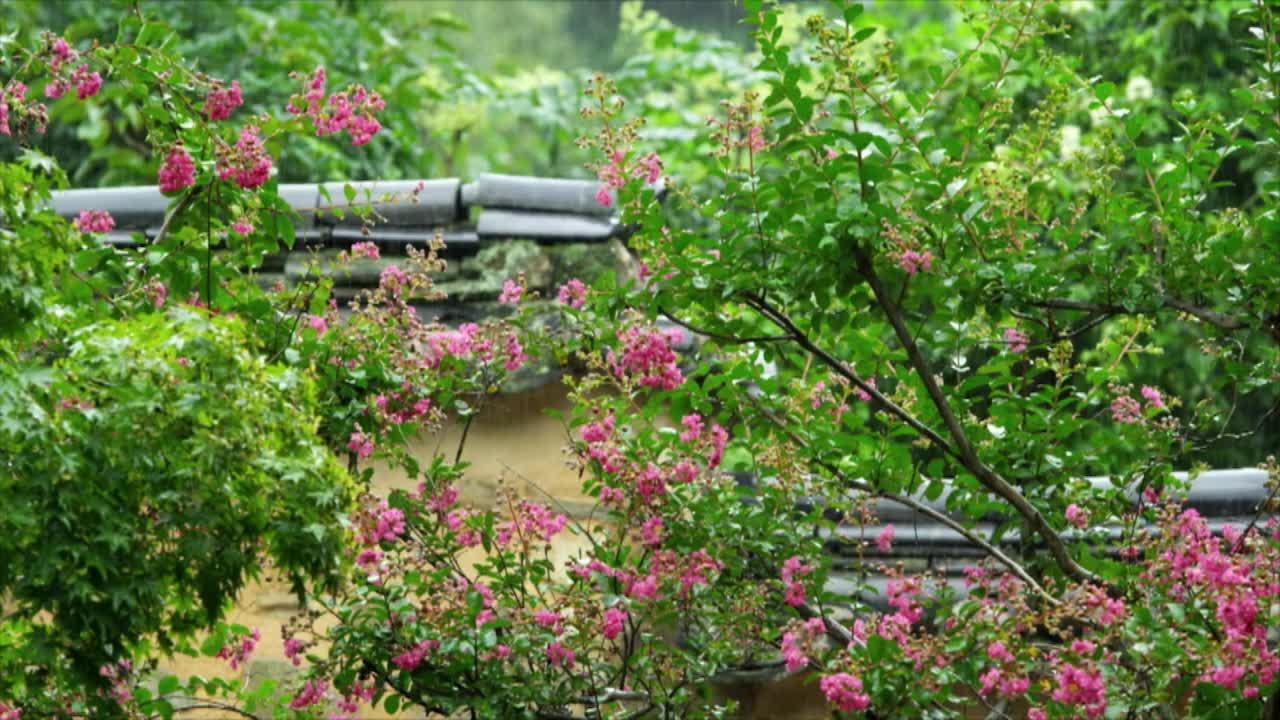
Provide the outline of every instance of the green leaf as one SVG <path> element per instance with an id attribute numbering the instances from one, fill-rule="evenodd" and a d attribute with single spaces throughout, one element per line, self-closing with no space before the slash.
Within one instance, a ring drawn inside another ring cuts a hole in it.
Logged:
<path id="1" fill-rule="evenodd" d="M 1107 99 L 1115 94 L 1116 88 L 1115 83 L 1109 82 L 1104 82 L 1097 84 L 1094 88 L 1094 93 L 1098 100 L 1105 102 Z"/>

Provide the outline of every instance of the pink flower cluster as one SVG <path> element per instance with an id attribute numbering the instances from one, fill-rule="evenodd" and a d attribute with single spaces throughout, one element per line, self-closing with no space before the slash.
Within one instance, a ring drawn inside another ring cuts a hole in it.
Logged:
<path id="1" fill-rule="evenodd" d="M 820 637 L 825 631 L 825 626 L 821 618 L 811 618 L 796 629 L 785 632 L 782 637 L 781 648 L 787 672 L 797 672 L 808 665 L 809 659 L 806 654 L 806 647 L 816 638 Z"/>
<path id="2" fill-rule="evenodd" d="M 1025 332 L 1015 328 L 1008 328 L 1004 331 L 1003 338 L 1009 352 L 1019 354 L 1025 351 L 1028 347 L 1029 337 Z"/>
<path id="3" fill-rule="evenodd" d="M 347 448 L 356 454 L 359 459 L 366 459 L 373 453 L 375 446 L 372 440 L 362 432 L 357 431 L 350 434 Z"/>
<path id="4" fill-rule="evenodd" d="M 556 640 L 548 644 L 545 649 L 545 654 L 547 659 L 553 667 L 562 667 L 568 669 L 574 668 L 576 660 L 576 653 Z"/>
<path id="5" fill-rule="evenodd" d="M 584 307 L 586 300 L 586 286 L 578 278 L 572 278 L 558 289 L 558 299 L 561 304 L 564 304 L 575 310 Z"/>
<path id="6" fill-rule="evenodd" d="M 159 170 L 158 177 L 161 192 L 174 192 L 193 185 L 195 181 L 195 168 L 192 158 L 181 144 L 176 144 L 170 150 Z"/>
<path id="7" fill-rule="evenodd" d="M 1053 700 L 1063 704 L 1080 706 L 1085 716 L 1089 718 L 1101 717 L 1105 713 L 1107 705 L 1105 687 L 1101 672 L 1087 667 L 1080 667 L 1067 662 L 1062 662 L 1058 665 L 1055 675 L 1056 686 L 1051 696 Z"/>
<path id="8" fill-rule="evenodd" d="M 294 115 L 304 114 L 311 118 L 317 137 L 347 131 L 354 146 L 366 144 L 383 127 L 373 114 L 385 109 L 385 102 L 378 92 L 370 92 L 364 86 L 352 85 L 346 91 L 331 93 L 326 100 L 326 73 L 322 66 L 317 68 L 306 83 L 306 91 L 302 94 L 292 96 L 285 110 Z"/>
<path id="9" fill-rule="evenodd" d="M 132 662 L 127 659 L 122 659 L 114 663 L 104 665 L 99 668 L 99 676 L 110 681 L 112 698 L 122 706 L 133 698 L 129 685 L 129 681 L 132 670 Z"/>
<path id="10" fill-rule="evenodd" d="M 1151 564 L 1143 579 L 1160 587 L 1165 587 L 1176 602 L 1204 602 L 1220 626 L 1220 648 L 1217 666 L 1205 672 L 1202 680 L 1233 689 L 1248 676 L 1246 692 L 1256 694 L 1257 687 L 1271 684 L 1280 674 L 1280 657 L 1266 644 L 1267 610 L 1280 596 L 1280 583 L 1273 580 L 1280 571 L 1280 553 L 1274 545 L 1269 545 L 1270 552 L 1244 552 L 1247 539 L 1232 525 L 1223 526 L 1221 539 L 1214 536 L 1204 518 L 1194 509 L 1186 509 L 1173 522 L 1167 546 Z M 1266 541 L 1254 540 L 1260 546 Z"/>
<path id="11" fill-rule="evenodd" d="M 987 649 L 987 656 L 999 664 L 986 670 L 979 678 L 981 683 L 978 693 L 985 696 L 997 692 L 1006 698 L 1015 699 L 1028 691 L 1031 680 L 1014 666 L 1015 659 L 1002 642 L 997 640 L 990 643 Z"/>
<path id="12" fill-rule="evenodd" d="M 432 407 L 431 398 L 418 396 L 412 384 L 405 380 L 400 390 L 385 394 L 376 395 L 373 400 L 373 406 L 377 413 L 379 421 L 384 425 L 403 425 L 415 422 L 425 423 Z"/>
<path id="13" fill-rule="evenodd" d="M 1085 529 L 1089 523 L 1089 514 L 1087 510 L 1080 508 L 1076 503 L 1070 503 L 1065 511 L 1065 516 L 1068 523 L 1073 526 L 1079 529 Z"/>
<path id="14" fill-rule="evenodd" d="M 929 271 L 932 269 L 933 257 L 930 251 L 926 249 L 922 252 L 909 248 L 904 248 L 897 253 L 896 258 L 897 264 L 909 275 L 913 275 L 922 270 Z"/>
<path id="15" fill-rule="evenodd" d="M 219 178 L 223 180 L 232 179 L 240 188 L 249 189 L 259 187 L 268 181 L 272 165 L 272 160 L 256 127 L 250 125 L 242 128 L 235 146 L 220 146 L 218 153 Z"/>
<path id="16" fill-rule="evenodd" d="M 11 136 L 13 131 L 10 125 L 11 118 L 16 119 L 20 130 L 29 123 L 34 123 L 34 129 L 39 134 L 43 134 L 47 127 L 47 108 L 41 103 L 27 100 L 28 87 L 22 82 L 15 80 L 0 88 L 0 135 Z"/>
<path id="17" fill-rule="evenodd" d="M 49 45 L 50 58 L 48 67 L 53 76 L 43 90 L 46 97 L 54 99 L 60 98 L 74 86 L 79 100 L 84 100 L 98 93 L 102 85 L 102 79 L 99 73 L 90 71 L 88 65 L 82 63 L 71 70 L 67 70 L 79 57 L 79 53 L 75 50 L 61 37 L 56 37 Z"/>
<path id="18" fill-rule="evenodd" d="M 1125 394 L 1114 398 L 1110 405 L 1110 409 L 1113 419 L 1118 422 L 1124 424 L 1134 424 L 1139 423 L 1143 420 L 1140 403 Z"/>
<path id="19" fill-rule="evenodd" d="M 224 87 L 220 81 L 215 80 L 212 84 L 203 107 L 203 111 L 210 120 L 215 121 L 227 119 L 235 108 L 243 104 L 240 88 L 238 81 L 233 81 L 230 86 Z"/>
<path id="20" fill-rule="evenodd" d="M 115 228 L 115 221 L 108 211 L 101 210 L 94 210 L 90 211 L 82 211 L 73 223 L 79 232 L 86 233 L 105 233 Z"/>
<path id="21" fill-rule="evenodd" d="M 283 645 L 283 652 L 286 659 L 290 660 L 295 667 L 301 665 L 301 654 L 305 647 L 305 643 L 300 639 L 289 637 L 284 640 Z"/>
<path id="22" fill-rule="evenodd" d="M 602 635 L 608 640 L 614 640 L 624 629 L 628 616 L 625 610 L 615 607 L 606 610 L 603 616 L 602 625 Z"/>
<path id="23" fill-rule="evenodd" d="M 376 244 L 372 242 L 360 242 L 352 244 L 350 250 L 352 257 L 364 257 L 370 259 L 377 260 L 380 256 L 378 248 Z"/>
<path id="24" fill-rule="evenodd" d="M 221 648 L 215 657 L 229 661 L 232 670 L 236 670 L 246 661 L 256 648 L 257 643 L 262 639 L 258 628 L 254 626 L 248 634 L 236 639 L 232 639 L 231 643 Z"/>
<path id="25" fill-rule="evenodd" d="M 610 207 L 613 201 L 611 192 L 625 186 L 626 179 L 623 167 L 624 153 L 619 150 L 612 153 L 609 157 L 609 162 L 600 166 L 597 173 L 602 184 L 595 196 L 596 201 L 603 207 Z"/>
<path id="26" fill-rule="evenodd" d="M 498 299 L 498 303 L 509 304 L 518 304 L 520 301 L 525 289 L 520 284 L 510 279 L 504 281 L 503 287 Z"/>
<path id="27" fill-rule="evenodd" d="M 634 325 L 617 331 L 617 336 L 622 345 L 621 356 L 616 356 L 612 350 L 608 351 L 608 356 L 614 372 L 617 376 L 632 375 L 641 386 L 669 390 L 679 387 L 685 380 L 678 366 L 678 357 L 671 345 L 673 341 L 678 342 L 681 336 L 677 329 L 664 332 L 654 328 L 642 328 Z"/>
<path id="28" fill-rule="evenodd" d="M 781 571 L 782 582 L 785 587 L 784 600 L 789 606 L 798 607 L 804 604 L 806 597 L 806 589 L 801 579 L 813 572 L 813 568 L 807 564 L 798 556 L 792 556 L 783 563 Z"/>
<path id="29" fill-rule="evenodd" d="M 329 687 L 328 681 L 321 679 L 314 679 L 306 682 L 299 692 L 293 697 L 288 706 L 292 710 L 300 710 L 324 702 L 325 695 Z"/>
<path id="30" fill-rule="evenodd" d="M 895 528 L 891 523 L 885 525 L 877 537 L 875 542 L 878 550 L 882 553 L 886 553 L 890 552 L 893 544 L 895 533 Z"/>
<path id="31" fill-rule="evenodd" d="M 763 135 L 763 129 L 759 126 L 752 126 L 748 131 L 748 139 L 747 144 L 751 151 L 755 152 L 759 152 L 765 148 L 767 143 Z"/>
<path id="32" fill-rule="evenodd" d="M 420 665 L 427 655 L 439 647 L 439 641 L 429 639 L 418 642 L 404 652 L 392 658 L 392 662 L 400 669 L 406 671 L 413 671 Z"/>
<path id="33" fill-rule="evenodd" d="M 568 525 L 568 517 L 562 514 L 556 514 L 546 505 L 526 500 L 522 500 L 513 507 L 513 518 L 498 525 L 495 536 L 499 544 L 505 547 L 515 534 L 525 541 L 532 537 L 539 537 L 544 542 L 548 542 Z"/>
<path id="34" fill-rule="evenodd" d="M 21 720 L 23 711 L 20 707 L 11 706 L 0 700 L 0 720 Z"/>
<path id="35" fill-rule="evenodd" d="M 821 678 L 819 686 L 827 701 L 843 712 L 851 712 L 865 710 L 870 706 L 870 697 L 863 690 L 863 683 L 859 678 L 848 673 L 841 672 Z"/>

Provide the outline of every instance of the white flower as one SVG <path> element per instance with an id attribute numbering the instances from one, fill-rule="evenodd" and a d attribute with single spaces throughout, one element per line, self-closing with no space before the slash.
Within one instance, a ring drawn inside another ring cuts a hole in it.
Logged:
<path id="1" fill-rule="evenodd" d="M 1125 89 L 1125 96 L 1128 101 L 1134 102 L 1151 99 L 1153 96 L 1153 86 L 1149 78 L 1142 75 L 1133 75 L 1129 79 Z"/>
<path id="2" fill-rule="evenodd" d="M 1106 123 L 1112 118 L 1112 103 L 1111 98 L 1107 98 L 1106 102 L 1089 111 L 1091 126 L 1096 127 Z"/>
<path id="3" fill-rule="evenodd" d="M 1066 125 L 1061 128 L 1060 150 L 1060 154 L 1063 159 L 1070 159 L 1080 151 L 1081 147 L 1081 129 L 1075 125 Z"/>

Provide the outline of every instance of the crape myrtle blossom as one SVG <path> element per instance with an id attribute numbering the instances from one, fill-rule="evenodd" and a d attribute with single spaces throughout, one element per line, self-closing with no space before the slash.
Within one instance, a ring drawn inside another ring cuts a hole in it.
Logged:
<path id="1" fill-rule="evenodd" d="M 242 128 L 234 146 L 219 145 L 218 150 L 219 178 L 223 180 L 232 179 L 240 188 L 249 189 L 260 187 L 269 179 L 272 161 L 257 127 L 250 125 Z"/>
<path id="2" fill-rule="evenodd" d="M 82 211 L 73 223 L 79 232 L 86 233 L 106 233 L 115 227 L 114 218 L 106 210 L 93 210 L 91 211 Z"/>
<path id="3" fill-rule="evenodd" d="M 244 103 L 238 81 L 232 81 L 231 86 L 225 86 L 219 81 L 215 80 L 212 83 L 202 110 L 209 119 L 214 121 L 223 120 L 229 117 L 234 109 Z"/>
<path id="4" fill-rule="evenodd" d="M 326 73 L 323 66 L 319 66 L 305 82 L 305 92 L 291 97 L 285 110 L 291 114 L 307 116 L 311 119 L 316 135 L 321 136 L 347 131 L 353 146 L 367 144 L 382 127 L 374 114 L 385 109 L 385 102 L 379 93 L 370 91 L 360 85 L 351 85 L 344 91 L 329 94 L 326 99 Z"/>
<path id="5" fill-rule="evenodd" d="M 160 168 L 158 176 L 160 190 L 165 193 L 174 192 L 193 185 L 195 181 L 195 167 L 192 158 L 181 144 L 176 144 L 170 150 Z"/>

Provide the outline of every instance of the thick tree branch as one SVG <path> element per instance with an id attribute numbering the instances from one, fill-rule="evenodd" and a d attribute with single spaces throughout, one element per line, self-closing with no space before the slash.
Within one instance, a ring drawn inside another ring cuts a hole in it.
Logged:
<path id="1" fill-rule="evenodd" d="M 864 276 L 891 325 L 911 364 L 947 428 L 961 464 L 979 480 L 983 485 L 1010 504 L 1027 523 L 1031 530 L 1042 537 L 1050 553 L 1062 571 L 1075 580 L 1103 584 L 1096 576 L 1081 566 L 1070 554 L 1060 536 L 1051 528 L 1041 512 L 1014 487 L 979 458 L 959 420 L 950 406 L 933 373 L 906 324 L 903 314 L 875 272 L 870 258 L 864 252 L 858 252 L 855 258 L 859 272 Z"/>

